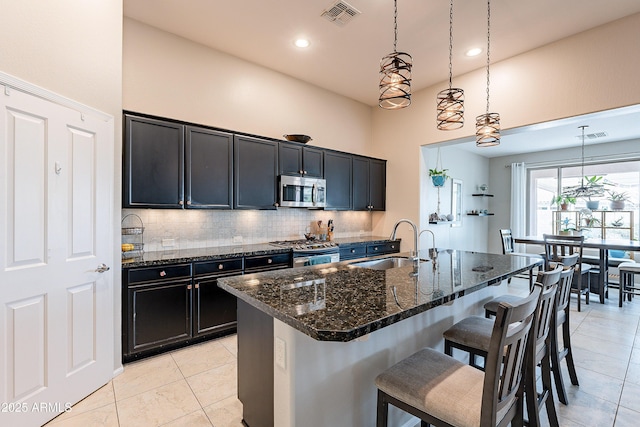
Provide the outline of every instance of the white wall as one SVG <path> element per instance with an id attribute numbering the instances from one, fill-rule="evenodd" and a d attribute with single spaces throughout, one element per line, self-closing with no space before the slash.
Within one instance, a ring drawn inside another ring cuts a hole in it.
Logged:
<path id="1" fill-rule="evenodd" d="M 0 31 L 0 71 L 8 74 L 109 114 L 115 118 L 115 138 L 113 142 L 114 158 L 121 159 L 122 62 L 122 1 L 59 0 L 54 2 L 33 0 L 1 0 L 0 4 L 3 20 Z M 114 233 L 114 260 L 117 265 L 113 265 L 115 330 L 120 330 L 120 273 L 120 236 Z M 114 165 L 114 229 L 119 230 L 121 203 L 121 161 L 117 160 Z M 116 369 L 121 366 L 120 338 L 115 336 L 114 363 Z"/>
<path id="2" fill-rule="evenodd" d="M 636 14 L 491 65 L 491 111 L 501 113 L 501 127 L 507 129 L 640 103 L 640 80 L 637 76 L 640 65 L 640 51 L 637 47 L 637 41 L 640 37 L 640 14 Z M 435 117 L 436 93 L 446 87 L 444 72 L 442 84 L 414 93 L 411 107 L 397 111 L 373 110 L 373 156 L 388 159 L 387 196 L 387 212 L 383 217 L 374 217 L 374 234 L 383 234 L 390 229 L 397 218 L 406 217 L 417 219 L 420 213 L 420 190 L 422 161 L 419 150 L 422 145 L 472 136 L 475 132 L 475 117 L 485 112 L 485 95 L 486 76 L 484 69 L 454 78 L 453 85 L 465 89 L 465 126 L 456 131 L 440 131 L 436 129 Z M 404 241 L 410 240 L 410 235 L 404 228 L 400 234 Z"/>
<path id="3" fill-rule="evenodd" d="M 206 47 L 127 18 L 124 22 L 123 76 L 123 109 L 269 137 L 282 139 L 283 134 L 306 134 L 312 137 L 311 145 L 340 150 L 365 155 L 370 154 L 370 142 L 372 138 L 371 107 L 251 63 Z"/>
<path id="4" fill-rule="evenodd" d="M 472 210 L 491 209 L 488 198 L 473 197 L 472 194 L 479 193 L 478 186 L 489 183 L 489 159 L 474 153 L 460 149 L 454 146 L 440 146 L 440 155 L 443 168 L 448 169 L 447 174 L 452 178 L 462 180 L 462 214 L 461 223 L 453 227 L 449 224 L 428 224 L 428 215 L 437 211 L 438 189 L 434 187 L 428 174 L 428 170 L 436 167 L 438 149 L 430 146 L 423 146 L 421 152 L 424 159 L 424 171 L 420 174 L 421 196 L 420 221 L 421 229 L 431 229 L 435 235 L 437 247 L 459 249 L 484 252 L 488 252 L 488 243 L 489 221 L 491 217 L 467 216 L 466 212 Z M 451 192 L 452 180 L 448 179 L 440 192 L 440 214 L 446 214 L 451 213 Z M 431 238 L 424 233 L 421 239 L 422 247 L 431 247 Z"/>

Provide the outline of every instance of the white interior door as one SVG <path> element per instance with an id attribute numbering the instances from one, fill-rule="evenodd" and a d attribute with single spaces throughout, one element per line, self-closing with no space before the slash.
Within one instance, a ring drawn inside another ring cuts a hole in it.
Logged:
<path id="1" fill-rule="evenodd" d="M 0 379 L 2 383 L 0 393 L 0 425 L 38 426 L 42 424 L 109 381 L 113 373 L 114 341 L 113 272 L 102 266 L 112 266 L 113 150 L 113 123 L 20 91 L 0 86 L 0 197 Z"/>

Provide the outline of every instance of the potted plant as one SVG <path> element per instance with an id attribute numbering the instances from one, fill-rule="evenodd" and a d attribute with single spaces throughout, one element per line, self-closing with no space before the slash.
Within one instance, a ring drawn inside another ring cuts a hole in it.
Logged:
<path id="1" fill-rule="evenodd" d="M 575 204 L 577 200 L 573 197 L 568 196 L 564 195 L 556 195 L 552 200 L 552 204 L 558 205 L 560 208 L 560 210 L 567 210 L 570 203 L 571 204 Z"/>
<path id="2" fill-rule="evenodd" d="M 586 187 L 595 186 L 602 186 L 605 182 L 600 183 L 605 178 L 602 176 L 583 176 L 586 181 Z M 597 210 L 599 207 L 599 200 L 591 200 L 591 196 L 587 196 L 586 205 L 588 209 L 593 210 Z"/>
<path id="3" fill-rule="evenodd" d="M 609 195 L 607 199 L 611 201 L 610 206 L 612 210 L 623 210 L 625 207 L 625 202 L 628 198 L 627 193 L 625 192 L 616 192 L 612 190 L 607 191 Z"/>
<path id="4" fill-rule="evenodd" d="M 436 187 L 440 187 L 444 186 L 445 183 L 447 178 L 449 178 L 449 177 L 446 173 L 447 169 L 439 169 L 435 168 L 433 169 L 429 169 L 429 176 L 431 177 L 433 185 Z"/>
<path id="5" fill-rule="evenodd" d="M 575 229 L 576 231 L 575 224 L 567 217 L 564 218 L 558 221 L 558 234 L 561 235 L 570 235 L 572 234 Z"/>

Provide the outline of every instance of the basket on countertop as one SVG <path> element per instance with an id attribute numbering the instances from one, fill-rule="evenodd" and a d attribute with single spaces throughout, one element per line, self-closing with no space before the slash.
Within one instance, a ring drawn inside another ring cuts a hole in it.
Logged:
<path id="1" fill-rule="evenodd" d="M 123 237 L 121 247 L 123 260 L 133 260 L 142 257 L 144 250 L 144 240 L 143 242 L 144 225 L 142 220 L 137 214 L 129 214 L 122 218 L 121 225 L 122 223 L 121 233 Z"/>

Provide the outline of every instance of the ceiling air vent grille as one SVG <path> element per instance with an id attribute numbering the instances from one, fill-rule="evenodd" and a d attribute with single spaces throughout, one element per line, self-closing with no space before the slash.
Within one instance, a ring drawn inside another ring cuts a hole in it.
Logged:
<path id="1" fill-rule="evenodd" d="M 339 0 L 329 7 L 322 12 L 321 16 L 337 25 L 342 26 L 346 25 L 349 22 L 356 16 L 361 14 L 361 12 L 349 4 L 343 1 Z"/>
<path id="2" fill-rule="evenodd" d="M 603 138 L 608 136 L 607 132 L 603 131 L 601 132 L 597 132 L 586 134 L 584 136 L 586 141 L 587 140 L 592 140 L 600 138 Z M 582 135 L 579 135 L 575 137 L 580 140 L 582 139 Z"/>

